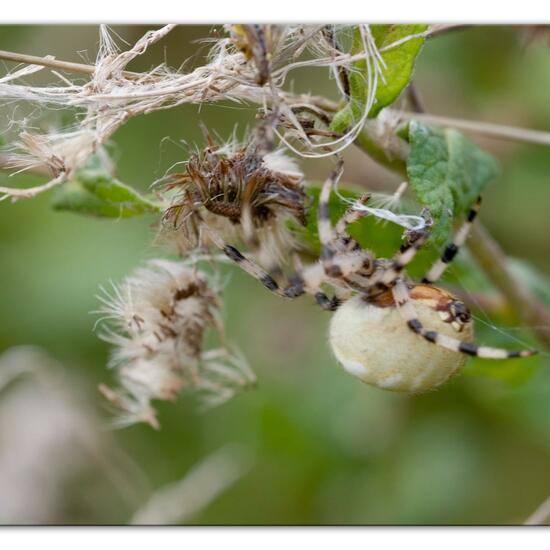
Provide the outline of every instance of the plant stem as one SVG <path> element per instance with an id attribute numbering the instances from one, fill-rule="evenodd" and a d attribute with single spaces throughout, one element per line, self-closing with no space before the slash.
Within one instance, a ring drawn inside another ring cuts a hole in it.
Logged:
<path id="1" fill-rule="evenodd" d="M 500 138 L 546 145 L 550 145 L 550 132 L 539 131 L 491 123 L 459 119 L 423 113 L 400 112 L 399 117 L 409 119 L 413 118 L 444 126 L 448 126 L 461 129 L 482 135 Z M 0 59 L 31 65 L 37 65 L 68 72 L 92 75 L 97 68 L 93 65 L 70 62 L 55 59 L 50 56 L 42 57 L 0 50 Z M 313 96 L 298 99 L 287 93 L 282 95 L 290 102 L 307 100 L 327 112 L 336 112 L 339 107 L 338 103 L 321 97 Z M 123 71 L 121 75 L 130 80 L 150 79 L 155 81 L 155 76 L 137 72 Z"/>
<path id="2" fill-rule="evenodd" d="M 483 225 L 477 223 L 472 226 L 471 237 L 468 242 L 468 247 L 479 265 L 493 284 L 505 295 L 512 309 L 525 324 L 532 327 L 537 336 L 546 346 L 550 347 L 550 332 L 538 328 L 550 325 L 550 309 L 546 307 L 541 308 L 538 299 L 510 271 L 505 253 Z"/>
<path id="3" fill-rule="evenodd" d="M 483 122 L 458 119 L 431 114 L 412 112 L 399 112 L 400 117 L 408 120 L 413 119 L 431 123 L 441 126 L 451 127 L 460 129 L 481 135 L 517 141 L 533 143 L 545 145 L 550 145 L 550 132 L 541 131 Z"/>
<path id="4" fill-rule="evenodd" d="M 395 127 L 380 121 L 380 119 L 375 119 L 366 123 L 364 129 L 357 137 L 354 143 L 363 151 L 380 164 L 390 170 L 404 177 L 407 177 L 406 160 L 409 154 L 410 148 L 409 144 L 395 134 Z"/>
<path id="5" fill-rule="evenodd" d="M 518 318 L 531 327 L 538 340 L 550 348 L 550 333 L 543 328 L 550 325 L 550 308 L 542 305 L 526 286 L 511 271 L 508 265 L 505 253 L 497 242 L 480 222 L 476 221 L 472 228 L 471 237 L 466 244 L 478 264 L 492 283 L 501 293 Z M 375 160 L 390 170 L 402 176 L 407 175 L 406 162 L 410 149 L 408 143 L 395 134 L 395 128 L 377 119 L 367 123 L 355 142 L 357 146 Z"/>
<path id="6" fill-rule="evenodd" d="M 93 75 L 96 69 L 95 65 L 89 65 L 78 63 L 57 60 L 49 56 L 45 57 L 36 56 L 1 50 L 0 51 L 0 59 L 31 65 L 37 65 L 47 67 L 52 69 L 75 73 Z M 126 78 L 133 80 L 142 79 L 148 75 L 127 71 L 123 71 L 122 75 Z"/>

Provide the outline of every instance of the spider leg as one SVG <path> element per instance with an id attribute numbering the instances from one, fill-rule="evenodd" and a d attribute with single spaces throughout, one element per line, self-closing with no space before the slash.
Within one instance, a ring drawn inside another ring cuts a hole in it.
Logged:
<path id="1" fill-rule="evenodd" d="M 369 252 L 358 249 L 350 252 L 346 251 L 346 245 L 338 241 L 338 236 L 332 226 L 330 218 L 329 201 L 331 192 L 334 185 L 341 176 L 343 169 L 343 164 L 340 160 L 337 167 L 330 175 L 325 182 L 320 194 L 317 215 L 318 232 L 321 245 L 321 262 L 327 275 L 332 278 L 339 278 L 355 272 L 372 263 L 372 256 Z"/>
<path id="2" fill-rule="evenodd" d="M 333 244 L 336 236 L 331 223 L 330 216 L 329 201 L 331 192 L 334 185 L 339 179 L 343 171 L 343 164 L 341 160 L 335 169 L 329 176 L 325 182 L 320 193 L 317 214 L 317 221 L 319 238 L 321 245 L 321 257 L 323 261 L 330 261 L 335 254 L 335 250 Z"/>
<path id="3" fill-rule="evenodd" d="M 468 214 L 466 220 L 456 233 L 451 243 L 446 246 L 441 257 L 436 261 L 422 280 L 423 283 L 432 283 L 440 279 L 450 262 L 454 259 L 460 248 L 465 242 L 474 221 L 479 211 L 481 203 L 481 197 L 478 197 Z"/>
<path id="4" fill-rule="evenodd" d="M 226 243 L 216 234 L 212 231 L 208 230 L 211 239 L 225 254 L 230 259 L 248 274 L 262 283 L 265 288 L 277 295 L 284 298 L 294 299 L 306 293 L 311 294 L 315 297 L 317 303 L 324 309 L 334 311 L 340 305 L 340 301 L 337 297 L 330 298 L 321 290 L 321 286 L 326 278 L 323 266 L 317 263 L 307 267 L 289 278 L 289 285 L 281 287 L 274 278 L 257 264 L 245 256 L 236 248 Z"/>
<path id="5" fill-rule="evenodd" d="M 370 198 L 370 194 L 367 193 L 363 195 L 350 206 L 336 224 L 335 228 L 336 238 L 343 246 L 343 250 L 348 252 L 360 250 L 360 246 L 358 242 L 348 234 L 348 226 L 369 214 L 366 210 L 361 210 L 360 206 L 366 204 Z"/>
<path id="6" fill-rule="evenodd" d="M 419 335 L 429 342 L 456 352 L 460 352 L 465 354 L 482 358 L 499 359 L 503 359 L 519 357 L 527 357 L 536 354 L 537 350 L 532 350 L 510 351 L 502 349 L 477 345 L 459 340 L 426 328 L 422 324 L 411 301 L 408 289 L 404 282 L 399 278 L 392 289 L 392 293 L 396 304 L 401 315 L 411 330 Z"/>
<path id="7" fill-rule="evenodd" d="M 324 269 L 320 263 L 317 263 L 304 267 L 296 251 L 293 255 L 294 273 L 288 279 L 290 284 L 302 289 L 306 292 L 314 296 L 318 305 L 326 310 L 335 311 L 343 301 L 343 294 L 335 292 L 335 294 L 331 299 L 321 290 L 321 286 L 326 278 Z"/>
<path id="8" fill-rule="evenodd" d="M 413 260 L 417 253 L 425 243 L 428 237 L 427 231 L 423 231 L 415 241 L 404 246 L 401 249 L 390 262 L 390 266 L 375 272 L 369 279 L 370 287 L 378 284 L 386 286 L 390 286 L 401 277 L 402 272 L 407 265 Z"/>

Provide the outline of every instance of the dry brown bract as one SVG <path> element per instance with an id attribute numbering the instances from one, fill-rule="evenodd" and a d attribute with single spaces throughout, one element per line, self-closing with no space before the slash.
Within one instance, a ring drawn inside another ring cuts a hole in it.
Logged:
<path id="1" fill-rule="evenodd" d="M 167 188 L 176 192 L 171 205 L 163 216 L 164 226 L 177 231 L 183 238 L 183 249 L 190 249 L 209 244 L 207 233 L 201 232 L 202 223 L 232 240 L 243 240 L 257 253 L 261 264 L 274 263 L 295 246 L 287 224 L 289 220 L 305 225 L 306 221 L 306 195 L 303 189 L 303 176 L 294 163 L 280 151 L 264 154 L 265 148 L 259 139 L 253 139 L 244 148 L 233 145 L 219 146 L 207 135 L 208 147 L 190 158 L 185 173 L 174 174 L 168 177 Z"/>

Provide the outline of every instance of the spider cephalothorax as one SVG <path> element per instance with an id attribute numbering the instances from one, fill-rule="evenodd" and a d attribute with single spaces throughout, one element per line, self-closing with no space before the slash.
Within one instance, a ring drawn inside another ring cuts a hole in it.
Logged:
<path id="1" fill-rule="evenodd" d="M 247 272 L 261 281 L 266 288 L 282 297 L 293 298 L 306 293 L 312 294 L 324 309 L 335 311 L 330 324 L 329 341 L 337 359 L 347 371 L 367 383 L 389 390 L 417 393 L 438 388 L 463 366 L 468 355 L 494 359 L 530 356 L 536 351 L 512 351 L 473 344 L 473 324 L 467 306 L 447 292 L 433 285 L 464 243 L 480 206 L 480 199 L 474 204 L 465 221 L 441 256 L 419 284 L 409 281 L 404 270 L 428 239 L 428 230 L 413 234 L 391 260 L 375 258 L 371 251 L 362 249 L 347 231 L 347 226 L 367 213 L 359 204 L 353 204 L 333 228 L 330 220 L 328 203 L 332 188 L 342 173 L 342 165 L 326 181 L 320 194 L 318 210 L 318 231 L 322 249 L 320 261 L 302 269 L 290 279 L 290 284 L 282 287 L 272 277 L 253 262 L 215 235 L 214 242 L 235 262 Z M 332 299 L 320 288 L 329 284 L 335 291 Z"/>
<path id="2" fill-rule="evenodd" d="M 208 135 L 208 146 L 202 151 L 190 157 L 185 173 L 171 175 L 167 187 L 178 192 L 164 216 L 164 221 L 183 234 L 191 248 L 201 244 L 200 233 L 203 225 L 229 236 L 228 240 L 241 239 L 260 252 L 258 260 L 265 266 L 273 256 L 278 262 L 282 253 L 292 247 L 292 238 L 286 224 L 291 219 L 303 226 L 306 222 L 306 196 L 303 189 L 303 175 L 280 151 L 265 153 L 265 148 L 257 138 L 244 147 L 217 146 Z"/>

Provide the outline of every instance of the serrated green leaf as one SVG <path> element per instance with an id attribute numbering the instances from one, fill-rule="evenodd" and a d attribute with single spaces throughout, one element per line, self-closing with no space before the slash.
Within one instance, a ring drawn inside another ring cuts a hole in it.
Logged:
<path id="1" fill-rule="evenodd" d="M 454 218 L 464 213 L 486 186 L 498 173 L 498 166 L 493 157 L 483 151 L 459 132 L 453 129 L 436 129 L 412 120 L 409 126 L 409 140 L 411 148 L 407 163 L 407 170 L 411 186 L 421 204 L 429 208 L 434 219 L 432 238 L 435 243 L 441 244 L 448 238 Z"/>
<path id="2" fill-rule="evenodd" d="M 90 216 L 106 218 L 127 218 L 150 212 L 159 212 L 159 207 L 129 186 L 117 180 L 100 168 L 88 168 L 79 171 L 74 179 L 66 183 L 58 189 L 53 198 L 51 205 L 56 210 L 67 211 Z"/>
<path id="3" fill-rule="evenodd" d="M 383 78 L 379 79 L 375 95 L 376 101 L 367 115 L 372 118 L 378 114 L 380 110 L 394 102 L 411 80 L 415 62 L 424 42 L 424 38 L 420 37 L 403 42 L 395 47 L 381 53 L 385 66 L 383 70 Z M 362 117 L 368 93 L 367 66 L 366 60 L 362 59 L 353 64 L 353 69 L 349 75 L 349 89 L 350 98 L 348 104 L 340 111 L 334 117 L 331 127 L 334 132 L 343 132 Z M 417 24 L 415 25 L 371 25 L 370 29 L 377 47 L 381 49 L 407 37 L 420 33 L 427 29 L 428 25 Z M 360 31 L 358 27 L 354 30 L 350 52 L 353 55 L 363 52 L 363 44 Z"/>

